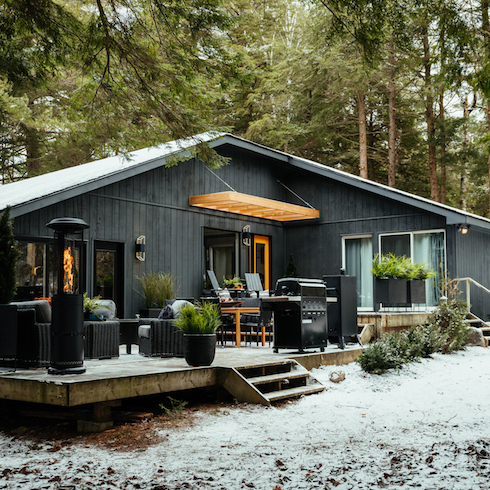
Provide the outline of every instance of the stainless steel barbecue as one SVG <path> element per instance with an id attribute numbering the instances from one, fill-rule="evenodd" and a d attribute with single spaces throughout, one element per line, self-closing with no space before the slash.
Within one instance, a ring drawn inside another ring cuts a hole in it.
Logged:
<path id="1" fill-rule="evenodd" d="M 272 312 L 274 316 L 274 352 L 278 352 L 278 349 L 297 349 L 301 351 L 307 348 L 319 348 L 322 352 L 328 343 L 327 318 L 326 287 L 323 281 L 318 279 L 292 278 L 282 278 L 277 281 L 276 285 L 275 296 L 262 299 L 262 309 Z"/>

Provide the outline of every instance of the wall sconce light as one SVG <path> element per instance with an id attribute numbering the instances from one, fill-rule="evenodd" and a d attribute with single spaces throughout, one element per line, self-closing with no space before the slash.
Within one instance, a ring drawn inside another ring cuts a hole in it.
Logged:
<path id="1" fill-rule="evenodd" d="M 145 261 L 145 236 L 141 235 L 136 240 L 136 248 L 135 246 L 136 258 L 140 261 Z"/>
<path id="2" fill-rule="evenodd" d="M 242 241 L 245 246 L 251 246 L 251 240 L 250 225 L 245 225 L 242 231 Z"/>
<path id="3" fill-rule="evenodd" d="M 464 235 L 468 234 L 470 226 L 471 225 L 464 224 L 460 224 L 458 228 L 458 231 L 463 235 Z"/>

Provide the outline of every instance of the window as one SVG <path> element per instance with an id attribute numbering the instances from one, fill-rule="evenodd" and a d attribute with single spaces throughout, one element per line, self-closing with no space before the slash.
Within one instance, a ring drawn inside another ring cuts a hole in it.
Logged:
<path id="1" fill-rule="evenodd" d="M 373 258 L 372 237 L 370 236 L 359 237 L 344 238 L 343 248 L 344 254 L 344 258 L 343 262 L 346 275 L 352 276 L 356 276 L 357 294 L 357 304 L 358 308 L 362 308 L 373 309 L 373 280 L 371 272 L 371 266 Z"/>
<path id="2" fill-rule="evenodd" d="M 19 257 L 17 262 L 16 279 L 17 292 L 16 295 L 16 300 L 28 300 L 37 297 L 51 297 L 57 293 L 58 272 L 56 266 L 56 248 L 54 244 L 47 242 L 39 242 L 18 240 L 18 245 Z M 79 294 L 83 293 L 84 281 L 83 267 L 82 262 L 83 254 L 82 250 L 83 244 L 79 241 L 73 251 L 74 262 L 74 293 Z"/>
<path id="3" fill-rule="evenodd" d="M 427 306 L 437 306 L 440 295 L 440 280 L 444 276 L 446 268 L 445 255 L 445 231 L 425 231 L 388 235 L 380 235 L 380 250 L 382 254 L 392 253 L 398 256 L 404 255 L 411 258 L 413 263 L 419 263 L 426 264 L 436 272 L 436 276 L 426 281 L 426 302 Z"/>
<path id="4" fill-rule="evenodd" d="M 239 237 L 238 233 L 206 228 L 205 227 L 204 232 L 205 268 L 204 275 L 206 270 L 213 270 L 219 282 L 223 281 L 223 276 L 227 279 L 232 279 L 235 275 L 239 276 Z"/>

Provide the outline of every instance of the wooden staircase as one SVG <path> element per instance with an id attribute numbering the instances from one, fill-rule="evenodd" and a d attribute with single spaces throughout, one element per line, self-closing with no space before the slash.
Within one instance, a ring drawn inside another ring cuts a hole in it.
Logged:
<path id="1" fill-rule="evenodd" d="M 234 374 L 228 375 L 222 384 L 238 401 L 256 403 L 267 405 L 280 401 L 321 392 L 326 388 L 311 375 L 309 371 L 294 360 L 287 359 L 283 361 L 233 368 Z"/>

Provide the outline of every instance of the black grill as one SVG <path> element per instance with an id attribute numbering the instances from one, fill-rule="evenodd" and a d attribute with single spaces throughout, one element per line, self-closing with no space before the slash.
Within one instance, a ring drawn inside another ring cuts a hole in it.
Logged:
<path id="1" fill-rule="evenodd" d="M 274 352 L 278 352 L 278 348 L 287 349 L 297 349 L 302 352 L 305 348 L 319 348 L 322 352 L 328 343 L 327 320 L 326 311 L 327 307 L 326 298 L 326 287 L 322 280 L 297 278 L 284 278 L 278 280 L 276 284 L 275 297 L 262 298 L 262 309 L 274 312 Z"/>

